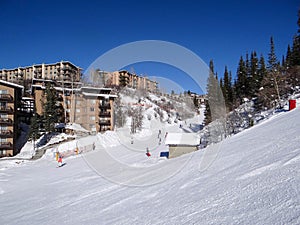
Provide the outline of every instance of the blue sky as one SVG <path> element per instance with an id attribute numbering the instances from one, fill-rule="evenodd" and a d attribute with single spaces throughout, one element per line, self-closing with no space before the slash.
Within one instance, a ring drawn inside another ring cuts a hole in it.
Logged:
<path id="1" fill-rule="evenodd" d="M 254 50 L 268 58 L 270 36 L 274 37 L 276 53 L 279 59 L 286 53 L 287 45 L 292 43 L 292 38 L 297 30 L 297 12 L 300 5 L 299 0 L 269 0 L 261 1 L 257 0 L 233 1 L 179 1 L 175 0 L 159 1 L 66 1 L 48 0 L 42 1 L 34 0 L 20 1 L 0 0 L 1 11 L 0 18 L 0 68 L 12 68 L 40 63 L 50 63 L 64 60 L 68 60 L 85 69 L 98 57 L 107 51 L 120 45 L 139 40 L 160 40 L 173 42 L 183 46 L 194 52 L 207 63 L 213 58 L 215 65 L 215 69 L 219 75 L 223 75 L 226 64 L 235 76 L 239 57 Z M 132 65 L 136 73 L 141 74 L 165 76 L 180 84 L 183 88 L 198 91 L 196 85 L 180 76 L 180 71 L 161 64 Z"/>

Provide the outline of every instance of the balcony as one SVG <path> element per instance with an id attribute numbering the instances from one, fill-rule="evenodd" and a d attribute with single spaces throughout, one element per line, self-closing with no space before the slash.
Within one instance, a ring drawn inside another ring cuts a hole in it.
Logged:
<path id="1" fill-rule="evenodd" d="M 3 150 L 8 150 L 13 149 L 13 147 L 11 143 L 9 142 L 0 142 L 0 148 L 1 150 L 5 149 Z"/>
<path id="2" fill-rule="evenodd" d="M 9 94 L 0 94 L 0 101 L 14 102 L 13 101 L 13 97 Z"/>
<path id="3" fill-rule="evenodd" d="M 111 125 L 110 120 L 99 120 L 99 125 L 106 125 L 110 126 Z"/>
<path id="4" fill-rule="evenodd" d="M 13 113 L 13 111 L 12 107 L 2 106 L 0 106 L 0 112 L 11 113 Z"/>
<path id="5" fill-rule="evenodd" d="M 13 124 L 13 121 L 11 119 L 7 118 L 0 118 L 0 124 L 11 125 Z"/>
<path id="6" fill-rule="evenodd" d="M 100 112 L 99 115 L 101 117 L 111 117 L 111 113 L 109 112 Z"/>
<path id="7" fill-rule="evenodd" d="M 102 103 L 104 104 L 100 104 L 99 107 L 100 108 L 106 109 L 110 109 L 111 107 L 109 103 Z"/>
<path id="8" fill-rule="evenodd" d="M 4 138 L 2 137 L 7 138 L 12 138 L 13 136 L 13 135 L 12 131 L 8 130 L 0 130 L 0 137 Z"/>

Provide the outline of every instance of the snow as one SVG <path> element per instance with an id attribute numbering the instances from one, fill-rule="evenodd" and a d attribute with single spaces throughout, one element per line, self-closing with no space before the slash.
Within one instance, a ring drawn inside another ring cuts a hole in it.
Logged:
<path id="1" fill-rule="evenodd" d="M 81 132 L 89 133 L 89 131 L 83 128 L 80 124 L 72 123 L 73 124 L 68 124 L 64 127 L 67 129 L 68 129 Z"/>
<path id="2" fill-rule="evenodd" d="M 2 80 L 0 80 L 0 83 L 6 85 L 12 86 L 16 88 L 23 89 L 24 89 L 24 87 L 20 85 L 6 81 Z"/>
<path id="3" fill-rule="evenodd" d="M 200 141 L 200 137 L 198 134 L 192 133 L 168 133 L 167 137 L 166 138 L 166 144 L 169 145 L 199 145 Z"/>
<path id="4" fill-rule="evenodd" d="M 65 157 L 66 166 L 57 169 L 53 154 L 55 148 L 48 150 L 42 159 L 35 161 L 20 161 L 0 160 L 0 224 L 7 224 L 300 224 L 300 115 L 300 108 L 287 112 L 280 113 L 263 122 L 207 148 L 172 159 L 159 158 L 159 153 L 167 149 L 164 140 L 160 146 L 157 142 L 157 129 L 143 137 L 135 137 L 133 145 L 122 130 L 77 139 L 57 146 L 60 151 L 72 150 L 77 147 L 83 149 L 96 143 L 95 151 L 89 149 L 81 154 Z M 163 126 L 163 132 L 188 132 L 190 120 L 181 130 L 179 124 Z M 217 149 L 218 156 L 212 160 L 207 158 Z M 147 145 L 153 155 L 148 158 L 145 153 Z M 208 161 L 212 162 L 208 168 L 203 166 Z"/>

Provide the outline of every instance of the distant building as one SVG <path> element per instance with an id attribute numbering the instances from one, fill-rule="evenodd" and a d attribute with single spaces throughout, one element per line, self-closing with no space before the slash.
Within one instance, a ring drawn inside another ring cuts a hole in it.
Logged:
<path id="1" fill-rule="evenodd" d="M 58 100 L 57 104 L 61 106 L 64 111 L 64 123 L 73 123 L 80 124 L 84 128 L 89 131 L 94 132 L 101 132 L 114 129 L 114 100 L 118 96 L 112 93 L 112 89 L 108 88 L 103 88 L 84 86 L 73 88 L 67 88 L 59 86 L 53 86 L 57 93 Z M 43 108 L 42 101 L 46 87 L 45 85 L 40 84 L 36 84 L 32 86 L 33 90 L 32 92 L 35 100 L 36 111 L 40 116 L 43 112 Z"/>
<path id="2" fill-rule="evenodd" d="M 19 126 L 20 110 L 21 104 L 22 94 L 24 87 L 7 81 L 0 80 L 0 157 L 7 156 L 12 156 L 18 153 L 20 149 L 17 150 L 16 141 L 20 134 Z"/>
<path id="3" fill-rule="evenodd" d="M 71 86 L 72 83 L 80 82 L 82 69 L 68 61 L 62 61 L 57 63 L 47 64 L 37 64 L 30 66 L 20 67 L 12 69 L 4 69 L 0 70 L 0 79 L 6 81 L 22 85 L 26 88 L 33 83 L 39 82 L 45 80 L 51 80 L 60 83 L 65 86 Z"/>
<path id="4" fill-rule="evenodd" d="M 190 94 L 191 98 L 196 99 L 198 103 L 198 105 L 205 104 L 206 96 L 207 95 L 200 95 L 196 93 L 192 92 Z"/>
<path id="5" fill-rule="evenodd" d="M 158 83 L 155 81 L 153 81 L 146 77 L 139 76 L 133 73 L 131 73 L 125 70 L 118 71 L 112 72 L 102 71 L 98 69 L 96 70 L 92 70 L 91 73 L 91 81 L 95 84 L 104 87 L 113 87 L 126 86 L 132 88 L 141 90 L 145 90 L 149 92 L 157 92 L 158 88 Z"/>
<path id="6" fill-rule="evenodd" d="M 169 146 L 169 158 L 172 158 L 180 156 L 187 153 L 193 152 L 197 150 L 200 143 L 200 137 L 198 134 L 194 133 L 169 133 L 166 138 L 165 144 Z"/>

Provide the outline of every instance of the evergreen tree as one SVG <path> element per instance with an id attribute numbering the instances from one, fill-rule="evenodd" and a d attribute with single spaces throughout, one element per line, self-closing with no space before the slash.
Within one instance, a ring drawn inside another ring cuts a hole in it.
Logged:
<path id="1" fill-rule="evenodd" d="M 220 84 L 222 90 L 226 105 L 227 109 L 230 111 L 232 110 L 233 100 L 233 93 L 231 80 L 231 76 L 230 76 L 226 65 L 225 68 L 225 69 L 223 81 L 221 79 Z"/>
<path id="2" fill-rule="evenodd" d="M 196 96 L 196 94 L 193 99 L 193 102 L 196 109 L 200 108 L 199 107 L 199 102 Z"/>
<path id="3" fill-rule="evenodd" d="M 30 128 L 28 136 L 28 140 L 32 140 L 35 141 L 40 137 L 40 133 L 39 128 L 40 121 L 39 117 L 37 113 L 34 113 L 32 117 L 31 116 L 30 124 Z"/>
<path id="4" fill-rule="evenodd" d="M 291 61 L 292 59 L 292 54 L 291 49 L 289 44 L 288 46 L 286 55 L 285 64 L 285 69 L 289 69 L 292 63 Z"/>
<path id="5" fill-rule="evenodd" d="M 255 51 L 251 53 L 250 66 L 249 86 L 250 91 L 250 95 L 251 97 L 255 97 L 256 96 L 258 91 L 260 87 L 260 81 L 259 74 L 258 70 L 259 70 L 258 64 L 258 60 L 256 52 Z"/>
<path id="6" fill-rule="evenodd" d="M 210 110 L 209 97 L 210 99 L 213 91 L 212 89 L 213 87 L 213 81 L 215 78 L 214 71 L 214 67 L 213 60 L 210 60 L 209 65 L 209 77 L 208 77 L 206 90 L 207 92 L 207 100 L 205 102 L 205 110 L 204 115 L 205 117 L 204 122 L 207 126 L 211 121 L 212 123 L 211 108 Z"/>
<path id="7" fill-rule="evenodd" d="M 207 98 L 205 115 L 205 119 L 204 121 L 206 125 L 216 119 L 221 118 L 225 115 L 224 108 L 225 103 L 224 101 L 221 89 L 219 85 L 219 82 L 214 74 L 214 70 L 213 61 L 211 60 L 209 65 L 210 69 L 209 74 L 207 85 Z"/>
<path id="8" fill-rule="evenodd" d="M 245 64 L 246 76 L 247 78 L 251 77 L 251 66 L 249 58 L 248 51 L 246 54 Z"/>
<path id="9" fill-rule="evenodd" d="M 56 92 L 53 86 L 49 83 L 47 83 L 45 91 L 45 101 L 43 105 L 43 112 L 42 116 L 43 120 L 43 124 L 46 132 L 48 133 L 56 131 L 55 130 L 55 125 L 59 120 L 57 112 L 57 97 Z"/>
<path id="10" fill-rule="evenodd" d="M 273 37 L 271 37 L 270 40 L 270 53 L 268 55 L 268 67 L 267 65 L 268 71 L 273 71 L 271 72 L 278 71 L 278 65 L 279 65 L 275 52 L 275 47 Z"/>
<path id="11" fill-rule="evenodd" d="M 298 27 L 298 34 L 294 37 L 293 42 L 291 58 L 291 66 L 299 66 L 300 64 L 300 8 L 298 11 L 298 19 L 297 23 Z"/>
<path id="12" fill-rule="evenodd" d="M 239 105 L 241 103 L 243 98 L 248 97 L 248 88 L 249 88 L 248 84 L 247 71 L 245 63 L 242 56 L 241 56 L 238 67 L 237 72 L 237 76 L 236 85 L 235 87 L 237 99 L 239 101 Z"/>
<path id="13" fill-rule="evenodd" d="M 300 64 L 300 35 L 296 36 L 295 35 L 293 42 L 291 57 L 291 66 L 299 66 Z"/>

